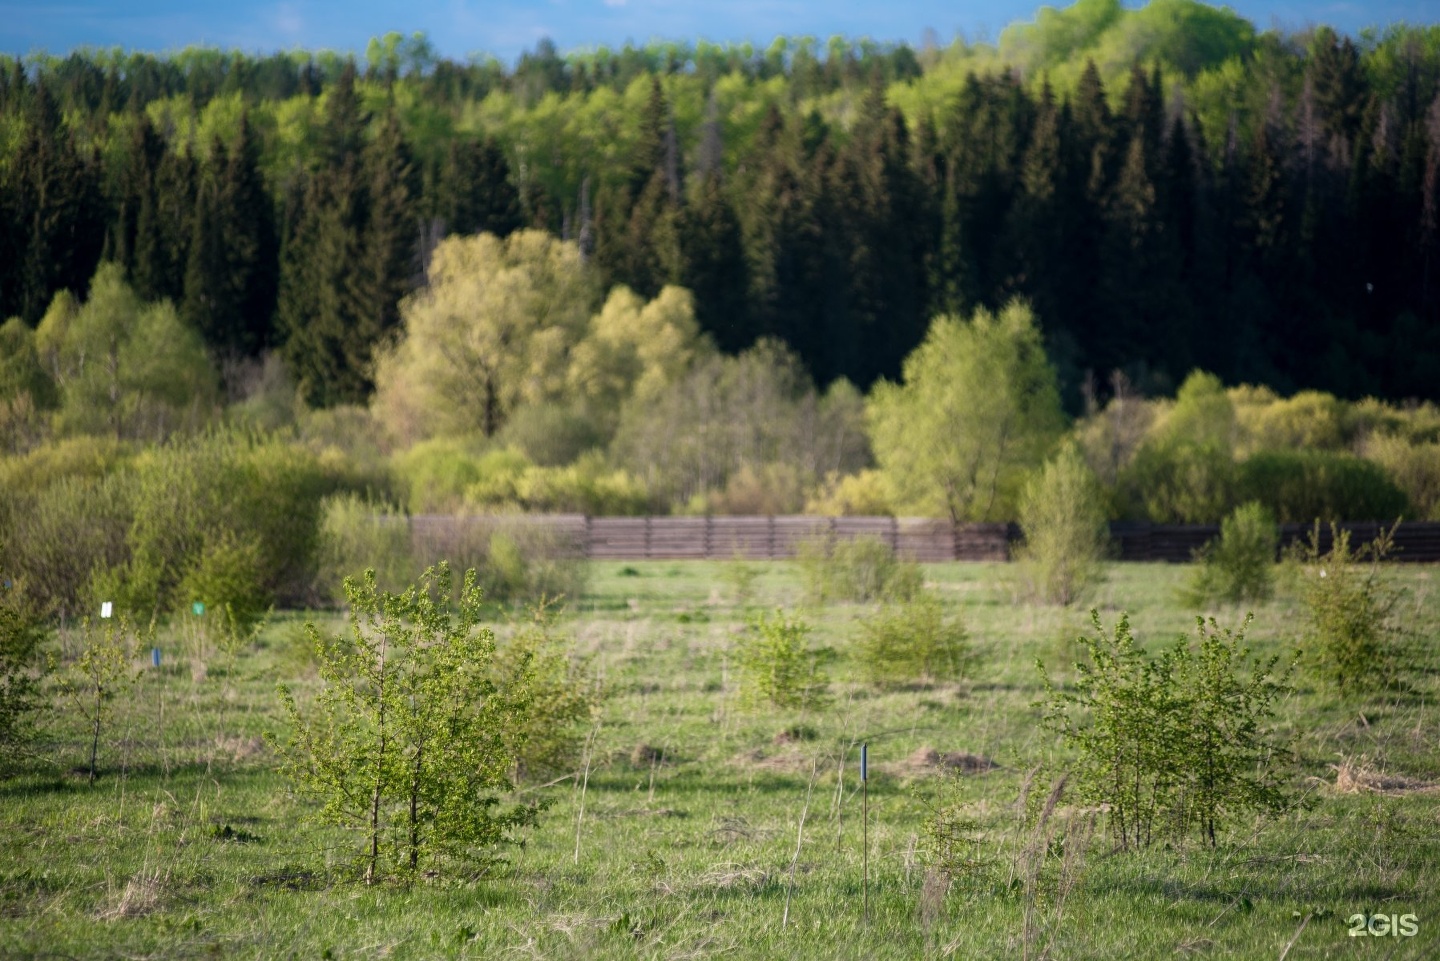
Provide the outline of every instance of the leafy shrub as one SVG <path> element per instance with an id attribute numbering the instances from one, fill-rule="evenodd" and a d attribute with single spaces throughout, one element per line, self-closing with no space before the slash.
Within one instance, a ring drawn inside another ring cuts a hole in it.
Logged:
<path id="1" fill-rule="evenodd" d="M 884 474 L 878 470 L 866 469 L 853 474 L 842 475 L 831 471 L 806 501 L 804 508 L 806 514 L 825 516 L 894 516 L 893 496 Z"/>
<path id="2" fill-rule="evenodd" d="M 264 550 L 256 537 L 237 534 L 229 530 L 221 532 L 207 544 L 183 576 L 176 590 L 176 600 L 182 611 L 198 600 L 228 622 L 226 627 L 235 632 L 246 633 L 262 618 L 272 602 L 272 595 L 265 588 L 266 576 Z"/>
<path id="3" fill-rule="evenodd" d="M 741 694 L 743 702 L 752 706 L 767 704 L 780 708 L 803 708 L 817 705 L 823 698 L 825 683 L 822 666 L 832 653 L 826 649 L 812 648 L 809 642 L 810 626 L 797 618 L 788 618 L 778 609 L 772 618 L 761 614 L 752 620 L 739 645 L 738 658 L 742 673 Z"/>
<path id="4" fill-rule="evenodd" d="M 571 464 L 584 454 L 601 448 L 605 440 L 604 433 L 594 419 L 584 411 L 553 403 L 539 403 L 521 406 L 514 410 L 496 437 L 498 446 L 518 449 L 532 462 L 541 467 L 557 467 Z"/>
<path id="5" fill-rule="evenodd" d="M 318 593 L 340 604 L 345 600 L 344 579 L 370 568 L 376 571 L 377 584 L 384 590 L 397 591 L 410 580 L 413 565 L 408 518 L 396 507 L 352 492 L 337 494 L 327 498 L 322 502 L 316 582 Z"/>
<path id="6" fill-rule="evenodd" d="M 36 493 L 17 495 L 10 501 L 5 536 L 9 553 L 7 575 L 21 588 L 27 605 L 35 614 L 71 618 L 88 609 L 96 598 L 96 585 L 108 572 L 124 567 L 130 559 L 129 534 L 133 522 L 136 485 L 133 473 L 122 471 L 102 479 L 79 476 L 63 477 Z M 114 594 L 102 599 L 120 599 Z"/>
<path id="7" fill-rule="evenodd" d="M 528 467 L 513 480 L 513 488 L 508 497 L 494 502 L 501 505 L 517 505 L 529 511 L 572 513 L 605 516 L 640 515 L 651 508 L 651 498 L 641 483 L 623 470 L 609 469 L 600 451 L 583 454 L 575 463 L 562 467 Z M 471 503 L 481 503 L 474 499 L 477 489 L 472 487 Z"/>
<path id="8" fill-rule="evenodd" d="M 1277 675 L 1278 658 L 1253 658 L 1244 642 L 1245 626 L 1235 633 L 1197 618 L 1198 642 L 1193 648 L 1184 636 L 1152 660 L 1135 643 L 1125 614 L 1107 634 L 1093 611 L 1094 636 L 1080 637 L 1086 657 L 1070 690 L 1058 689 L 1037 662 L 1046 690 L 1044 723 L 1079 753 L 1075 771 L 1083 800 L 1109 806 L 1109 830 L 1122 847 L 1145 847 L 1158 837 L 1181 837 L 1195 829 L 1213 846 L 1217 829 L 1226 818 L 1242 812 L 1276 810 L 1286 801 L 1277 779 L 1287 749 L 1263 727 L 1274 714 L 1274 703 L 1287 689 L 1288 667 Z"/>
<path id="9" fill-rule="evenodd" d="M 518 474 L 529 463 L 521 453 L 509 451 L 495 451 L 483 457 L 478 443 L 460 439 L 435 439 L 420 443 L 395 456 L 392 461 L 397 480 L 405 495 L 407 509 L 416 514 L 449 512 L 457 508 L 464 502 L 468 490 L 485 478 Z"/>
<path id="10" fill-rule="evenodd" d="M 1411 442 L 1397 434 L 1371 438 L 1365 445 L 1365 457 L 1380 465 L 1392 480 L 1406 495 L 1414 515 L 1419 519 L 1440 521 L 1440 441 Z"/>
<path id="11" fill-rule="evenodd" d="M 873 684 L 900 683 L 918 680 L 954 680 L 963 675 L 969 655 L 967 632 L 957 618 L 947 618 L 938 599 L 922 592 L 911 600 L 887 605 L 871 617 L 861 622 L 858 654 L 867 677 Z"/>
<path id="12" fill-rule="evenodd" d="M 1273 516 L 1264 505 L 1253 501 L 1239 507 L 1222 521 L 1220 536 L 1195 553 L 1196 568 L 1184 597 L 1188 604 L 1199 605 L 1218 600 L 1237 603 L 1265 600 L 1272 595 L 1274 583 L 1274 567 L 1278 542 L 1278 530 Z"/>
<path id="13" fill-rule="evenodd" d="M 1400 516 L 1408 510 L 1407 498 L 1380 465 L 1348 454 L 1310 450 L 1285 450 L 1256 453 L 1240 465 L 1236 491 L 1242 501 L 1257 500 L 1267 506 L 1280 523 L 1383 520 Z"/>
<path id="14" fill-rule="evenodd" d="M 1300 582 L 1300 592 L 1308 617 L 1306 640 L 1313 666 L 1344 694 L 1394 685 L 1400 672 L 1399 630 L 1391 616 L 1402 594 L 1393 586 L 1382 563 L 1393 547 L 1392 528 L 1358 549 L 1352 548 L 1350 532 L 1331 525 L 1332 541 L 1329 552 L 1320 549 L 1320 529 L 1317 522 L 1307 541 L 1295 547 L 1290 557 Z"/>
<path id="15" fill-rule="evenodd" d="M 588 577 L 588 564 L 582 557 L 576 556 L 554 533 L 536 525 L 518 524 L 498 529 L 490 535 L 481 571 L 481 581 L 487 598 L 493 601 L 537 601 L 544 598 L 578 598 L 583 591 Z"/>
<path id="16" fill-rule="evenodd" d="M 1033 596 L 1047 602 L 1068 604 L 1100 577 L 1100 564 L 1105 552 L 1108 536 L 1103 496 L 1098 483 L 1076 447 L 1068 445 L 1029 482 L 1021 499 L 1020 522 L 1026 540 L 1020 556 L 1024 576 L 1029 582 Z"/>
<path id="17" fill-rule="evenodd" d="M 362 582 L 346 582 L 351 615 L 348 634 L 324 639 L 311 624 L 305 628 L 319 656 L 323 687 L 305 712 L 284 685 L 279 689 L 292 732 L 285 740 L 266 734 L 281 755 L 281 770 L 304 793 L 318 800 L 317 820 L 347 827 L 361 826 L 365 845 L 358 856 L 366 883 L 376 882 L 388 868 L 407 881 L 448 860 L 483 864 L 495 860 L 494 849 L 512 839 L 512 831 L 536 821 L 537 808 L 523 805 L 500 810 L 500 796 L 510 790 L 517 730 L 529 723 L 532 701 L 528 665 L 497 684 L 494 671 L 495 643 L 492 631 L 478 627 L 483 606 L 473 570 L 467 573 L 453 609 L 448 599 L 454 593 L 447 565 L 425 571 L 419 584 L 398 595 L 380 591 L 371 571 Z"/>
<path id="18" fill-rule="evenodd" d="M 1233 502 L 1236 469 L 1228 449 L 1214 445 L 1181 440 L 1148 442 L 1141 446 L 1134 458 L 1119 474 L 1120 497 L 1125 515 L 1145 518 L 1156 523 L 1210 523 L 1227 512 Z"/>
<path id="19" fill-rule="evenodd" d="M 528 619 L 520 623 L 510 639 L 497 647 L 494 665 L 495 683 L 502 688 L 524 681 L 530 689 L 530 706 L 525 719 L 507 728 L 510 749 L 516 760 L 516 780 L 532 780 L 573 770 L 583 741 L 584 726 L 598 708 L 601 696 L 586 674 L 586 663 L 573 652 L 573 639 L 558 630 L 554 608 L 543 600 L 528 609 Z"/>
<path id="20" fill-rule="evenodd" d="M 877 537 L 860 537 L 845 539 L 829 537 L 803 542 L 796 553 L 808 597 L 815 603 L 834 601 L 869 601 L 878 599 L 907 600 L 923 586 L 923 576 L 918 564 L 898 559 L 890 546 Z"/>
<path id="21" fill-rule="evenodd" d="M 261 552 L 257 581 L 245 596 L 270 596 L 283 603 L 305 601 L 313 578 L 322 500 L 337 485 L 310 451 L 271 440 L 260 440 L 233 434 L 217 433 L 151 450 L 138 460 L 134 520 L 130 535 L 131 561 L 127 576 L 129 608 L 136 611 L 170 610 L 190 599 L 176 595 L 182 578 L 226 537 L 253 540 Z"/>
<path id="22" fill-rule="evenodd" d="M 28 608 L 18 597 L 18 589 L 5 561 L 5 554 L 0 550 L 0 779 L 11 772 L 33 738 L 34 718 L 43 706 L 40 691 L 39 650 L 46 633 Z"/>
<path id="23" fill-rule="evenodd" d="M 55 441 L 35 448 L 24 455 L 0 460 L 0 488 L 14 496 L 39 493 L 64 478 L 75 477 L 99 480 L 120 469 L 134 456 L 134 445 L 110 437 L 78 436 Z"/>

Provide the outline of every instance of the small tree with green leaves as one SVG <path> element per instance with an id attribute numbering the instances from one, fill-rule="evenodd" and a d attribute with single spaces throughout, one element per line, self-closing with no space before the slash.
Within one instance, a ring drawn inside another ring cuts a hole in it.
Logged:
<path id="1" fill-rule="evenodd" d="M 360 862 L 365 883 L 375 883 L 388 871 L 408 882 L 445 859 L 481 864 L 497 860 L 493 850 L 512 839 L 512 832 L 535 822 L 539 809 L 524 804 L 501 808 L 519 745 L 512 732 L 525 729 L 532 708 L 531 671 L 522 663 L 496 683 L 494 632 L 478 627 L 482 608 L 474 570 L 468 571 L 453 607 L 450 569 L 444 563 L 423 573 L 420 583 L 398 594 L 378 590 L 373 570 L 345 586 L 350 605 L 350 628 L 346 634 L 325 638 L 311 624 L 305 628 L 317 652 L 323 686 L 307 710 L 283 684 L 279 690 L 292 731 L 287 739 L 266 735 L 281 755 L 283 771 L 302 793 L 318 801 L 317 820 L 356 831 L 364 839 Z"/>
<path id="2" fill-rule="evenodd" d="M 1278 543 L 1278 531 L 1274 517 L 1264 505 L 1258 502 L 1249 502 L 1237 508 L 1222 521 L 1220 535 L 1195 553 L 1196 568 L 1182 597 L 1187 604 L 1196 606 L 1215 601 L 1238 603 L 1267 600 L 1273 592 L 1275 562 Z"/>
<path id="3" fill-rule="evenodd" d="M 1213 846 L 1218 825 L 1228 816 L 1242 811 L 1278 809 L 1285 801 L 1277 779 L 1289 750 L 1266 728 L 1276 701 L 1287 689 L 1289 667 L 1277 674 L 1278 658 L 1253 658 L 1244 641 L 1245 627 L 1235 633 L 1199 619 L 1198 644 L 1192 647 L 1185 636 L 1152 659 L 1136 644 L 1124 613 L 1108 634 L 1093 611 L 1094 636 L 1079 637 L 1087 659 L 1076 665 L 1077 679 L 1067 691 L 1056 687 L 1039 664 L 1046 691 L 1044 724 L 1078 752 L 1075 773 L 1084 800 L 1108 806 L 1110 831 L 1121 848 L 1146 847 L 1158 836 L 1182 837 L 1194 828 Z"/>
<path id="4" fill-rule="evenodd" d="M 1274 715 L 1275 701 L 1289 691 L 1288 681 L 1294 661 L 1277 673 L 1281 658 L 1278 654 L 1266 659 L 1252 656 L 1244 638 L 1250 622 L 1248 616 L 1238 632 L 1220 628 L 1214 619 L 1197 618 L 1197 643 L 1192 647 L 1181 639 L 1171 653 L 1173 683 L 1185 707 L 1180 742 L 1183 746 L 1177 828 L 1196 827 L 1212 847 L 1216 845 L 1216 827 L 1229 815 L 1249 811 L 1276 811 L 1284 806 L 1285 797 L 1275 774 L 1289 762 L 1289 745 L 1275 739 L 1265 726 Z"/>
<path id="5" fill-rule="evenodd" d="M 963 676 L 970 656 L 967 631 L 957 617 L 947 617 L 939 600 L 930 593 L 921 593 L 911 600 L 887 605 L 860 623 L 857 651 L 866 676 L 874 684 L 892 684 L 916 681 L 939 681 L 954 680 Z"/>
<path id="6" fill-rule="evenodd" d="M 1108 539 L 1104 501 L 1098 481 L 1074 445 L 1067 445 L 1034 476 L 1024 488 L 1020 504 L 1020 523 L 1026 542 L 1020 553 L 1021 569 L 1033 596 L 1044 602 L 1068 605 L 1099 579 Z"/>
<path id="7" fill-rule="evenodd" d="M 1306 644 L 1312 665 L 1344 695 L 1393 686 L 1398 682 L 1401 665 L 1399 628 L 1391 616 L 1403 593 L 1392 582 L 1383 562 L 1393 550 L 1393 528 L 1381 531 L 1375 540 L 1356 549 L 1351 546 L 1350 532 L 1331 524 L 1332 542 L 1328 552 L 1320 549 L 1320 529 L 1317 522 L 1306 541 L 1291 552 L 1308 618 Z"/>
<path id="8" fill-rule="evenodd" d="M 100 742 L 111 716 L 112 703 L 132 686 L 138 674 L 132 664 L 138 644 L 128 620 L 123 617 L 105 619 L 99 628 L 88 617 L 81 622 L 82 648 L 79 656 L 66 672 L 59 672 L 53 661 L 51 667 L 59 676 L 59 692 L 71 702 L 82 717 L 91 739 L 87 771 L 89 784 L 97 779 Z M 153 637 L 153 626 L 145 635 L 145 641 Z"/>
<path id="9" fill-rule="evenodd" d="M 742 671 L 741 695 L 744 702 L 752 706 L 768 704 L 781 708 L 803 708 L 815 705 L 823 699 L 825 684 L 823 665 L 832 654 L 828 649 L 812 647 L 809 642 L 810 626 L 798 618 L 788 617 L 778 609 L 772 617 L 761 614 L 752 620 L 739 646 L 738 658 Z"/>

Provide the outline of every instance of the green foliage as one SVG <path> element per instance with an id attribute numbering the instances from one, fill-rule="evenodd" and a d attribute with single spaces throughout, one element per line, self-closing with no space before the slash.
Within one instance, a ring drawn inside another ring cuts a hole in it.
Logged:
<path id="1" fill-rule="evenodd" d="M 265 551 L 258 538 L 224 530 L 205 545 L 200 554 L 182 576 L 174 595 L 180 613 L 187 612 L 196 601 L 202 603 L 218 617 L 228 621 L 230 628 L 241 634 L 248 633 L 262 618 L 270 606 L 272 596 L 266 589 Z"/>
<path id="2" fill-rule="evenodd" d="M 159 440 L 178 429 L 203 423 L 216 396 L 216 379 L 197 334 L 182 324 L 170 303 L 144 304 L 128 285 L 118 264 L 102 264 L 91 283 L 89 298 L 80 307 L 67 297 L 57 297 L 35 334 L 40 357 L 61 392 L 60 429 Z"/>
<path id="3" fill-rule="evenodd" d="M 889 545 L 877 537 L 864 536 L 849 538 L 812 538 L 801 543 L 796 554 L 809 601 L 816 604 L 838 601 L 864 602 L 880 599 L 903 601 L 912 597 L 923 587 L 923 575 L 917 563 L 900 560 Z"/>
<path id="4" fill-rule="evenodd" d="M 528 714 L 507 730 L 508 748 L 515 758 L 516 781 L 539 780 L 573 770 L 580 755 L 586 725 L 598 712 L 602 695 L 588 673 L 588 664 L 573 651 L 574 639 L 559 629 L 555 610 L 546 598 L 531 606 L 508 640 L 498 645 L 494 662 L 494 678 L 500 688 L 527 681 L 531 697 Z"/>
<path id="5" fill-rule="evenodd" d="M 816 707 L 824 700 L 826 683 L 823 666 L 833 653 L 827 649 L 812 647 L 809 641 L 810 626 L 799 618 L 788 617 L 778 609 L 773 616 L 758 615 L 751 620 L 737 647 L 737 658 L 742 674 L 740 690 L 742 701 L 752 707 L 770 706 L 783 709 Z"/>
<path id="6" fill-rule="evenodd" d="M 47 633 L 22 601 L 4 551 L 0 549 L 0 780 L 12 773 L 21 758 L 28 750 L 34 735 L 34 719 L 44 706 L 40 693 L 41 668 L 39 654 Z"/>
<path id="7" fill-rule="evenodd" d="M 139 638 L 128 620 L 122 615 L 107 619 L 98 627 L 87 617 L 80 623 L 81 647 L 79 658 L 62 669 L 52 661 L 50 671 L 57 676 L 57 689 L 61 696 L 69 701 L 82 719 L 90 740 L 87 771 L 89 783 L 93 784 L 99 773 L 98 763 L 101 740 L 111 720 L 113 702 L 132 687 L 137 675 L 131 663 L 138 649 L 153 637 L 153 627 Z"/>
<path id="8" fill-rule="evenodd" d="M 127 565 L 130 557 L 129 534 L 133 523 L 136 492 L 135 477 L 122 470 L 102 479 L 74 476 L 64 477 L 33 494 L 17 493 L 0 514 L 11 555 L 8 573 L 23 590 L 26 602 L 38 615 L 72 617 L 89 608 L 96 599 L 93 586 L 105 573 Z M 101 599 L 120 600 L 113 595 Z"/>
<path id="9" fill-rule="evenodd" d="M 538 526 L 516 525 L 495 530 L 489 537 L 480 576 L 487 598 L 495 602 L 538 601 L 545 599 L 577 599 L 583 591 L 589 572 L 587 561 L 574 555 L 573 546 L 562 541 L 556 534 Z"/>
<path id="10" fill-rule="evenodd" d="M 231 434 L 216 433 L 150 450 L 137 464 L 134 522 L 129 537 L 131 559 L 126 578 L 126 604 L 132 611 L 172 610 L 191 601 L 178 593 L 181 581 L 209 555 L 228 556 L 230 587 L 235 604 L 268 607 L 271 599 L 294 601 L 306 597 L 313 577 L 322 499 L 337 486 L 316 458 L 305 449 L 272 440 L 259 440 Z M 220 545 L 256 544 L 259 563 L 249 563 Z M 233 580 L 244 570 L 255 579 L 245 588 Z"/>
<path id="11" fill-rule="evenodd" d="M 1365 456 L 1381 466 L 1392 482 L 1404 493 L 1414 515 L 1421 520 L 1440 520 L 1440 441 L 1411 442 L 1397 434 L 1372 438 L 1365 446 Z"/>
<path id="12" fill-rule="evenodd" d="M 1086 654 L 1072 686 L 1060 690 L 1037 662 L 1046 688 L 1044 724 L 1077 752 L 1076 774 L 1080 793 L 1085 801 L 1108 805 L 1110 831 L 1122 848 L 1139 848 L 1166 837 L 1181 838 L 1194 829 L 1213 847 L 1217 830 L 1228 819 L 1248 811 L 1275 811 L 1287 802 L 1279 782 L 1288 750 L 1265 727 L 1285 691 L 1291 667 L 1276 672 L 1280 659 L 1252 657 L 1244 638 L 1248 621 L 1239 631 L 1221 630 L 1216 622 L 1197 618 L 1197 642 L 1193 645 L 1183 636 L 1152 660 L 1136 644 L 1123 612 L 1111 633 L 1104 631 L 1097 612 L 1091 612 L 1095 635 L 1078 638 Z"/>
<path id="13" fill-rule="evenodd" d="M 1148 442 L 1138 451 L 1134 459 L 1120 474 L 1118 484 L 1129 515 L 1140 516 L 1157 523 L 1211 523 L 1225 514 L 1233 502 L 1236 469 L 1228 450 L 1187 440 Z"/>
<path id="14" fill-rule="evenodd" d="M 1262 503 L 1252 501 L 1237 508 L 1222 521 L 1220 535 L 1195 554 L 1196 567 L 1184 596 L 1187 605 L 1198 606 L 1215 601 L 1239 603 L 1267 600 L 1274 591 L 1274 570 L 1279 534 L 1273 515 Z"/>
<path id="15" fill-rule="evenodd" d="M 612 459 L 655 496 L 679 505 L 729 489 L 732 479 L 747 469 L 752 480 L 770 475 L 786 482 L 798 507 L 802 489 L 833 469 L 848 473 L 866 466 L 869 457 L 860 395 L 850 384 L 839 381 L 820 396 L 797 355 L 778 341 L 766 338 L 734 357 L 712 355 L 697 361 L 686 374 L 648 398 L 634 397 L 625 404 L 611 449 Z"/>
<path id="16" fill-rule="evenodd" d="M 322 502 L 316 583 L 318 591 L 338 604 L 345 601 L 344 580 L 368 568 L 375 571 L 377 583 L 382 590 L 397 591 L 410 579 L 413 566 L 408 518 L 394 506 L 352 492 L 333 495 Z"/>
<path id="17" fill-rule="evenodd" d="M 1396 685 L 1402 670 L 1399 629 L 1392 615 L 1402 595 L 1392 584 L 1384 562 L 1393 548 L 1393 527 L 1380 533 L 1374 541 L 1353 549 L 1350 531 L 1331 525 L 1331 549 L 1322 552 L 1318 521 L 1305 542 L 1296 544 L 1289 558 L 1299 578 L 1301 596 L 1308 618 L 1306 641 L 1312 666 L 1344 695 L 1356 695 Z"/>
<path id="18" fill-rule="evenodd" d="M 317 819 L 356 831 L 364 843 L 358 858 L 367 884 L 392 873 L 411 883 L 425 870 L 450 862 L 482 864 L 495 860 L 495 848 L 513 840 L 513 831 L 536 822 L 536 807 L 502 805 L 502 795 L 511 789 L 509 774 L 515 762 L 516 731 L 528 723 L 532 704 L 531 671 L 524 663 L 498 684 L 494 675 L 495 643 L 492 631 L 480 628 L 481 598 L 473 570 L 468 572 L 452 609 L 450 569 L 444 565 L 426 571 L 419 583 L 399 595 L 379 590 L 372 571 L 361 582 L 347 582 L 351 625 L 348 634 L 324 639 L 312 625 L 306 628 L 318 654 L 323 687 L 306 711 L 283 684 L 279 691 L 292 730 L 286 740 L 267 735 L 280 753 L 282 769 L 301 792 L 318 800 Z"/>
<path id="19" fill-rule="evenodd" d="M 1099 580 L 1108 537 L 1103 494 L 1096 479 L 1074 445 L 1067 445 L 1028 483 L 1020 503 L 1019 520 L 1026 539 L 1020 557 L 1023 573 L 1034 596 L 1041 601 L 1068 605 Z"/>
<path id="20" fill-rule="evenodd" d="M 1014 300 L 997 315 L 980 308 L 968 323 L 952 317 L 936 318 L 925 340 L 905 361 L 903 386 L 882 382 L 873 389 L 868 416 L 876 455 L 896 496 L 896 506 L 930 516 L 947 516 L 954 520 L 1008 520 L 1012 515 L 1026 472 L 1040 463 L 1064 426 L 1055 372 L 1044 351 L 1037 321 L 1029 306 Z"/>
<path id="21" fill-rule="evenodd" d="M 1379 464 L 1347 454 L 1316 450 L 1275 450 L 1254 454 L 1240 465 L 1237 485 L 1239 498 L 1263 502 L 1282 523 L 1373 521 L 1397 517 L 1407 512 L 1409 505 L 1405 494 Z"/>
<path id="22" fill-rule="evenodd" d="M 966 630 L 958 617 L 947 617 L 939 600 L 929 593 L 922 592 L 908 600 L 887 604 L 860 623 L 857 650 L 867 680 L 877 684 L 898 684 L 919 681 L 952 681 L 963 677 L 971 657 Z"/>

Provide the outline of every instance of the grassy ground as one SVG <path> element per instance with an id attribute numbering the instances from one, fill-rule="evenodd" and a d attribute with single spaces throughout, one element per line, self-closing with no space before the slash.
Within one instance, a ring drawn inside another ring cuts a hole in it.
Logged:
<path id="1" fill-rule="evenodd" d="M 721 563 L 599 564 L 567 627 L 609 689 L 583 794 L 572 779 L 548 789 L 556 802 L 507 865 L 478 880 L 364 888 L 342 870 L 354 839 L 302 825 L 303 807 L 288 795 L 259 736 L 279 723 L 277 680 L 312 689 L 315 677 L 293 614 L 276 617 L 255 647 L 230 664 L 212 654 L 187 659 L 183 636 L 167 634 L 165 667 L 147 670 L 117 713 L 101 756 L 105 774 L 91 787 L 81 772 L 86 744 L 75 715 L 51 722 L 43 745 L 55 767 L 0 785 L 0 957 L 175 957 L 914 958 L 1420 958 L 1440 955 L 1440 789 L 1440 742 L 1434 673 L 1418 673 L 1413 694 L 1344 705 L 1305 674 L 1283 708 L 1282 727 L 1297 734 L 1301 761 L 1291 786 L 1307 803 L 1276 819 L 1232 823 L 1214 851 L 1193 844 L 1117 854 L 1099 833 L 1082 845 L 1085 815 L 1062 805 L 1053 843 L 1030 846 L 1015 806 L 1034 765 L 1061 760 L 1037 721 L 1037 657 L 1063 676 L 1088 617 L 1083 610 L 1035 607 L 1017 601 L 1003 565 L 957 564 L 927 567 L 926 579 L 969 628 L 978 659 L 966 683 L 881 691 L 860 683 L 848 652 L 862 604 L 806 611 L 820 641 L 836 648 L 829 707 L 807 712 L 744 712 L 735 697 L 734 645 L 745 618 Z M 1173 600 L 1185 568 L 1115 564 L 1093 599 L 1107 622 L 1125 608 L 1141 641 L 1162 641 L 1193 628 L 1193 616 Z M 976 870 L 947 887 L 926 875 L 923 821 L 938 805 L 963 803 L 982 840 Z M 1440 646 L 1440 570 L 1407 568 L 1404 617 L 1428 653 Z M 1285 597 L 1259 607 L 1250 637 L 1262 651 L 1292 646 L 1301 619 Z M 861 740 L 870 743 L 870 923 L 862 921 L 861 799 L 854 769 Z M 754 607 L 799 606 L 801 590 L 793 565 L 761 566 Z M 1349 937 L 1347 919 L 1356 913 L 1416 914 L 1417 936 Z M 929 758 L 954 752 L 996 765 L 945 776 Z M 1218 610 L 1222 622 L 1238 622 L 1241 611 Z"/>

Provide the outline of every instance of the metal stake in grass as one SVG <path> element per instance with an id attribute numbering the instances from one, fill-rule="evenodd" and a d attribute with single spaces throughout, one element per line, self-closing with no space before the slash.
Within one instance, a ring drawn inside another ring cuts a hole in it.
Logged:
<path id="1" fill-rule="evenodd" d="M 862 866 L 863 920 L 867 925 L 869 916 L 868 905 L 868 744 L 861 744 L 860 774 L 862 795 Z"/>

